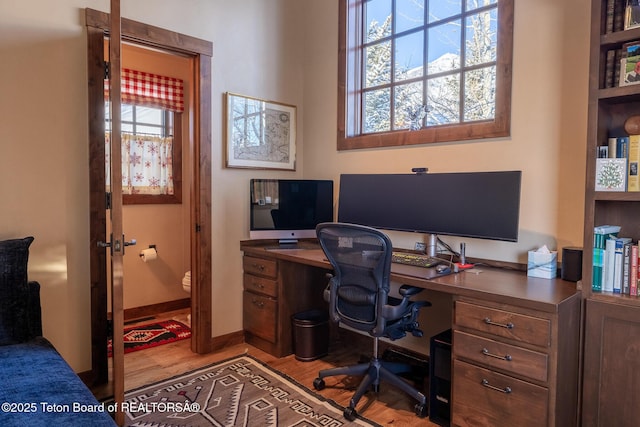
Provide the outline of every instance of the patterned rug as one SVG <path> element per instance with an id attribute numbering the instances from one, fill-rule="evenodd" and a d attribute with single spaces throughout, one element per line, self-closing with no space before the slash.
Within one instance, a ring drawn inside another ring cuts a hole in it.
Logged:
<path id="1" fill-rule="evenodd" d="M 125 426 L 189 426 L 262 427 L 293 426 L 298 427 L 381 426 L 359 416 L 353 423 L 343 418 L 343 408 L 315 393 L 249 355 L 242 355 L 128 392 L 124 398 Z"/>
<path id="2" fill-rule="evenodd" d="M 146 324 L 133 326 L 124 328 L 124 353 L 128 353 L 165 344 L 176 341 L 186 339 L 191 337 L 191 330 L 187 325 L 175 320 L 167 320 Z M 112 357 L 112 339 L 108 340 L 108 356 Z"/>

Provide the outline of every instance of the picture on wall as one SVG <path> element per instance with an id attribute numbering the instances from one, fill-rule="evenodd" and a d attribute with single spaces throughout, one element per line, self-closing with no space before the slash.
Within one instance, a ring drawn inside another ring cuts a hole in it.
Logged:
<path id="1" fill-rule="evenodd" d="M 226 93 L 226 141 L 227 145 L 226 166 L 230 168 L 245 168 L 295 170 L 296 164 L 296 107 L 294 106 L 231 93 Z"/>

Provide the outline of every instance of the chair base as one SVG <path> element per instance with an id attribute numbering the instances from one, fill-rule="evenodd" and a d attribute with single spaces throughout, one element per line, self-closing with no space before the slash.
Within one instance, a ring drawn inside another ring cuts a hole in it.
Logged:
<path id="1" fill-rule="evenodd" d="M 412 367 L 406 364 L 384 361 L 374 356 L 369 363 L 363 363 L 350 366 L 321 370 L 313 384 L 316 390 L 321 390 L 325 388 L 324 378 L 334 376 L 346 375 L 353 376 L 364 376 L 344 412 L 345 418 L 351 421 L 355 420 L 357 414 L 355 408 L 362 397 L 371 387 L 377 394 L 381 382 L 386 382 L 403 391 L 419 402 L 414 406 L 414 411 L 419 417 L 424 418 L 427 414 L 427 400 L 426 396 L 399 377 L 398 374 L 410 372 Z"/>

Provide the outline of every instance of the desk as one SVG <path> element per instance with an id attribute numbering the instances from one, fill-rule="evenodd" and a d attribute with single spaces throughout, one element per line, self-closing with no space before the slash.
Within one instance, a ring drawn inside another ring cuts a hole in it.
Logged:
<path id="1" fill-rule="evenodd" d="M 524 272 L 484 267 L 430 279 L 425 278 L 424 270 L 419 267 L 392 264 L 392 281 L 450 294 L 454 302 L 452 325 L 453 332 L 452 355 L 452 425 L 531 426 L 576 426 L 577 416 L 581 295 L 573 282 L 527 277 Z M 322 293 L 327 284 L 326 273 L 332 269 L 318 245 L 306 242 L 298 249 L 270 249 L 256 241 L 243 241 L 241 246 L 244 270 L 244 328 L 246 341 L 278 357 L 291 354 L 291 315 L 299 311 L 326 307 Z"/>

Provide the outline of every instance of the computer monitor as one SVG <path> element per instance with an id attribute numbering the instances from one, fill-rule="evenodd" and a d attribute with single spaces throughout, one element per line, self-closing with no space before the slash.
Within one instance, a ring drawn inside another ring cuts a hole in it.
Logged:
<path id="1" fill-rule="evenodd" d="M 299 238 L 316 238 L 315 228 L 318 223 L 325 222 L 330 222 L 334 220 L 333 207 L 333 180 L 271 179 L 250 179 L 250 239 L 278 239 L 281 244 L 295 244 Z"/>
<path id="2" fill-rule="evenodd" d="M 396 174 L 341 174 L 338 207 L 338 221 L 361 224 L 383 229 L 425 233 L 433 236 L 437 234 L 516 242 L 518 237 L 521 177 L 521 171 L 501 171 L 495 172 Z"/>

